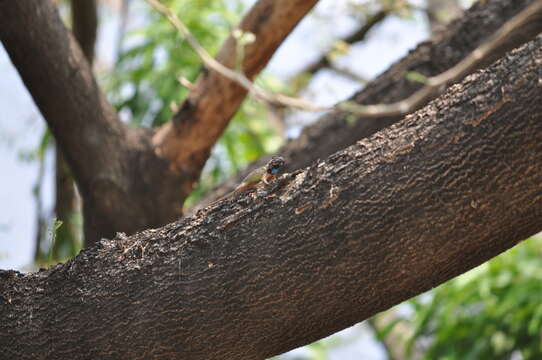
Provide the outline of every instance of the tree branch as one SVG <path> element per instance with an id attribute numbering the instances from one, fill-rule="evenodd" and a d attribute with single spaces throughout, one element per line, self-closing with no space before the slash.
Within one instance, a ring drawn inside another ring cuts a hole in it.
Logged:
<path id="1" fill-rule="evenodd" d="M 84 228 L 85 242 L 90 245 L 102 237 L 113 237 L 116 231 L 134 232 L 145 228 L 161 226 L 179 217 L 182 213 L 182 203 L 192 189 L 190 180 L 170 171 L 167 162 L 155 156 L 151 143 L 151 131 L 123 125 L 96 83 L 90 67 L 72 34 L 64 26 L 60 18 L 55 4 L 48 0 L 39 1 L 27 0 L 14 1 L 0 0 L 0 37 L 12 61 L 50 128 L 71 169 L 83 199 Z M 144 177 L 140 174 L 145 171 L 149 171 Z"/>
<path id="2" fill-rule="evenodd" d="M 206 67 L 195 85 L 195 89 L 190 92 L 188 98 L 173 117 L 173 121 L 160 128 L 153 140 L 158 155 L 169 160 L 179 171 L 183 170 L 197 180 L 201 169 L 208 157 L 211 149 L 246 96 L 247 91 L 241 86 L 208 67 Z M 256 41 L 245 48 L 242 69 L 247 79 L 251 79 L 259 73 L 267 63 L 278 47 L 298 23 L 315 4 L 318 0 L 259 0 L 244 18 L 238 28 L 244 32 L 249 32 L 255 35 Z M 236 62 L 236 40 L 230 35 L 216 57 L 217 62 L 230 69 L 234 69 Z"/>
<path id="3" fill-rule="evenodd" d="M 260 191 L 256 199 L 247 194 L 210 206 L 194 216 L 155 230 L 149 230 L 127 238 L 121 234 L 114 240 L 104 240 L 67 263 L 38 273 L 22 275 L 14 272 L 0 272 L 0 345 L 9 358 L 32 358 L 39 353 L 45 358 L 118 358 L 263 359 L 324 337 L 437 285 L 480 264 L 542 229 L 542 141 L 542 88 L 538 82 L 542 75 L 542 38 L 538 38 L 487 69 L 450 88 L 445 95 L 399 123 L 304 170 L 283 177 Z"/>

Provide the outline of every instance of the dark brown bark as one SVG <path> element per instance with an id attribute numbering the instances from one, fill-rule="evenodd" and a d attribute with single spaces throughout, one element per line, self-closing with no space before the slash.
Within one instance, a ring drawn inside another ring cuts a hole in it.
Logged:
<path id="1" fill-rule="evenodd" d="M 0 346 L 7 358 L 134 359 L 162 358 L 193 359 L 262 359 L 324 337 L 433 287 L 489 259 L 542 229 L 542 85 L 542 38 L 537 38 L 489 68 L 450 88 L 445 95 L 399 123 L 308 168 L 282 178 L 266 187 L 255 199 L 247 194 L 215 204 L 193 216 L 159 229 L 103 241 L 64 264 L 31 275 L 0 271 Z"/>
<path id="2" fill-rule="evenodd" d="M 65 153 L 83 191 L 90 188 L 94 175 L 102 173 L 104 177 L 111 177 L 107 170 L 120 166 L 113 155 L 122 150 L 122 140 L 125 136 L 126 128 L 122 125 L 113 109 L 107 102 L 104 95 L 100 92 L 82 52 L 73 37 L 64 27 L 54 4 L 48 0 L 37 2 L 28 0 L 16 1 L 1 0 L 0 5 L 0 35 L 3 44 L 44 117 L 48 122 L 57 142 L 61 148 L 70 149 Z M 81 161 L 73 159 L 82 157 Z"/>
<path id="3" fill-rule="evenodd" d="M 92 244 L 104 236 L 112 237 L 118 230 L 130 233 L 146 228 L 159 226 L 174 220 L 182 214 L 181 206 L 189 190 L 183 188 L 183 176 L 170 171 L 168 162 L 156 157 L 150 142 L 151 136 L 150 131 L 128 127 L 122 124 L 96 83 L 89 65 L 75 39 L 65 28 L 60 19 L 55 5 L 49 0 L 36 2 L 31 0 L 10 1 L 2 0 L 0 4 L 0 37 L 11 59 L 48 124 L 72 171 L 83 199 L 84 231 L 87 244 Z"/>
<path id="4" fill-rule="evenodd" d="M 445 32 L 429 41 L 421 44 L 408 55 L 367 85 L 364 89 L 353 96 L 351 100 L 361 104 L 392 103 L 406 98 L 420 88 L 421 84 L 409 81 L 404 74 L 410 71 L 417 72 L 429 77 L 439 74 L 455 65 L 482 43 L 507 21 L 534 1 L 530 0 L 509 1 L 505 0 L 488 0 L 476 4 L 459 19 L 451 24 Z M 375 133 L 380 130 L 400 120 L 402 117 L 368 118 L 360 118 L 353 120 L 352 116 L 341 112 L 335 112 L 324 116 L 314 124 L 305 128 L 299 137 L 289 142 L 277 152 L 289 160 L 288 170 L 294 170 L 308 166 L 315 160 L 325 158 L 331 154 Z M 501 57 L 505 52 L 530 40 L 542 30 L 542 20 L 538 18 L 524 28 L 522 32 L 514 35 L 489 57 L 485 66 Z M 207 203 L 228 192 L 251 170 L 264 164 L 269 160 L 267 156 L 247 168 L 238 175 L 222 185 L 201 203 Z"/>

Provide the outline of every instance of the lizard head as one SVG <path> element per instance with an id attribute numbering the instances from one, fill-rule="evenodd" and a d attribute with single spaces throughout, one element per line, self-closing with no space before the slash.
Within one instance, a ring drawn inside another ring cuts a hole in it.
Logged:
<path id="1" fill-rule="evenodd" d="M 274 156 L 268 163 L 266 167 L 266 172 L 269 174 L 276 175 L 281 168 L 285 166 L 285 161 L 282 157 L 278 156 Z"/>

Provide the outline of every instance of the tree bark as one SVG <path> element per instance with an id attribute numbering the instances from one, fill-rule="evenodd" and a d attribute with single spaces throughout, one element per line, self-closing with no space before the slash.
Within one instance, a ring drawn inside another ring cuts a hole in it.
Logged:
<path id="1" fill-rule="evenodd" d="M 459 19 L 450 24 L 447 31 L 427 42 L 423 43 L 381 75 L 368 84 L 364 89 L 352 96 L 350 100 L 363 104 L 392 103 L 407 98 L 423 85 L 408 80 L 405 75 L 408 72 L 418 72 L 428 77 L 440 74 L 455 65 L 482 43 L 507 21 L 534 1 L 532 0 L 511 1 L 505 0 L 489 0 L 476 3 Z M 375 133 L 401 119 L 401 117 L 367 118 L 359 117 L 353 122 L 351 115 L 340 112 L 334 112 L 323 116 L 314 124 L 305 128 L 299 137 L 285 144 L 277 153 L 288 159 L 288 170 L 294 170 L 308 166 L 314 161 L 325 158 L 331 154 Z M 540 17 L 524 28 L 522 32 L 512 37 L 490 56 L 484 66 L 498 59 L 507 51 L 529 41 L 542 31 L 542 21 Z M 205 204 L 227 193 L 251 171 L 267 162 L 270 156 L 261 159 L 219 187 L 201 202 Z"/>
<path id="2" fill-rule="evenodd" d="M 99 242 L 65 264 L 32 274 L 0 271 L 0 346 L 8 358 L 133 359 L 163 358 L 194 359 L 263 359 L 316 340 L 370 317 L 374 314 L 433 287 L 490 259 L 523 239 L 542 230 L 542 87 L 542 37 L 537 38 L 492 66 L 469 77 L 424 108 L 392 126 L 304 170 L 284 176 L 252 196 L 245 194 L 216 203 L 193 216 L 159 229 Z"/>
<path id="3" fill-rule="evenodd" d="M 72 0 L 71 3 L 72 25 L 72 31 L 89 63 L 92 64 L 94 57 L 98 23 L 97 7 L 96 0 Z"/>

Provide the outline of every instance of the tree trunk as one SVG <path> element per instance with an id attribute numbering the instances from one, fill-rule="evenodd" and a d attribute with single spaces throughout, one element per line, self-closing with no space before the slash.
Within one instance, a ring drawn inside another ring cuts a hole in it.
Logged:
<path id="1" fill-rule="evenodd" d="M 542 230 L 542 85 L 542 38 L 538 38 L 487 69 L 450 88 L 446 94 L 394 126 L 333 155 L 322 162 L 283 177 L 252 196 L 245 194 L 216 203 L 193 216 L 159 229 L 100 242 L 66 263 L 37 273 L 24 275 L 8 271 L 0 272 L 0 346 L 7 358 L 27 359 L 146 359 L 150 358 L 205 359 L 263 359 L 322 338 L 433 287 L 490 259 L 523 239 Z"/>

